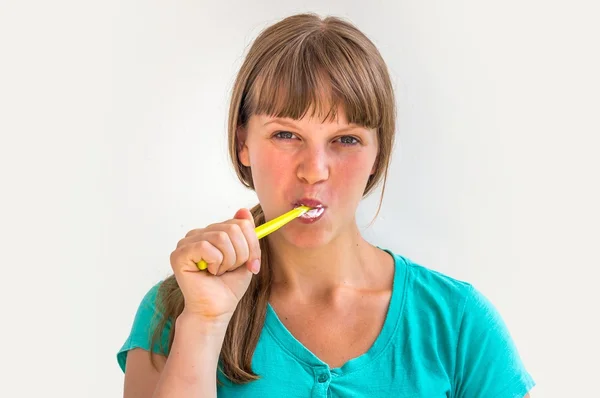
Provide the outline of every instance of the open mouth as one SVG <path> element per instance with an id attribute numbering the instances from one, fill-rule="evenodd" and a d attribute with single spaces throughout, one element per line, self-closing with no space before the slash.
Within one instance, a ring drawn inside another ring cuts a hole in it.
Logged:
<path id="1" fill-rule="evenodd" d="M 297 218 L 301 221 L 312 223 L 316 221 L 321 218 L 327 208 L 323 204 L 316 200 L 312 199 L 303 199 L 294 204 L 295 208 L 302 205 L 306 206 L 311 207 L 311 209 Z"/>
<path id="2" fill-rule="evenodd" d="M 307 212 L 301 215 L 300 217 L 304 218 L 308 218 L 315 219 L 321 216 L 325 210 L 325 208 L 323 207 L 319 207 L 317 208 L 313 208 Z"/>

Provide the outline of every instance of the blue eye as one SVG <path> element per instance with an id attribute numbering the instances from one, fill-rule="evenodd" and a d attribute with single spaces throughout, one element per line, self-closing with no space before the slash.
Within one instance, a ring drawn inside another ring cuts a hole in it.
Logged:
<path id="1" fill-rule="evenodd" d="M 343 145 L 352 146 L 358 144 L 359 142 L 355 137 L 349 136 L 343 136 L 339 138 L 340 143 Z"/>
<path id="2" fill-rule="evenodd" d="M 286 140 L 292 139 L 296 136 L 294 134 L 288 131 L 279 131 L 273 136 L 276 137 L 276 138 Z"/>

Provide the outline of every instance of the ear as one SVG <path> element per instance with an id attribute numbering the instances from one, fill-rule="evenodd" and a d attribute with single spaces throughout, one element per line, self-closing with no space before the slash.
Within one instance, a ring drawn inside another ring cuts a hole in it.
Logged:
<path id="1" fill-rule="evenodd" d="M 243 166 L 250 167 L 249 151 L 246 144 L 247 134 L 247 130 L 241 126 L 237 128 L 236 133 L 237 149 L 238 155 L 238 159 Z"/>

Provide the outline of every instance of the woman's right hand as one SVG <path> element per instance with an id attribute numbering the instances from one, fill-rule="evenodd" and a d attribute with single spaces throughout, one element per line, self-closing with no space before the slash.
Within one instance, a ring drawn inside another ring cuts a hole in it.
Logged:
<path id="1" fill-rule="evenodd" d="M 258 274 L 260 267 L 260 246 L 254 230 L 255 226 L 251 213 L 246 209 L 239 209 L 233 219 L 188 232 L 185 238 L 179 241 L 175 250 L 171 253 L 170 262 L 185 301 L 184 313 L 210 321 L 227 325 L 238 303 L 248 288 L 253 274 Z M 208 263 L 208 269 L 200 271 L 196 264 L 202 259 Z"/>

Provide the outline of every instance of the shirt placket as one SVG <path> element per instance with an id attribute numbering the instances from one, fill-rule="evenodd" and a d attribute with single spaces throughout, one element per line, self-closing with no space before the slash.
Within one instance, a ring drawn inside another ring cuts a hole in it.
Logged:
<path id="1" fill-rule="evenodd" d="M 311 396 L 314 398 L 326 398 L 328 397 L 330 382 L 331 384 L 331 372 L 327 366 L 319 366 L 313 368 L 314 376 L 314 380 L 315 380 Z"/>

